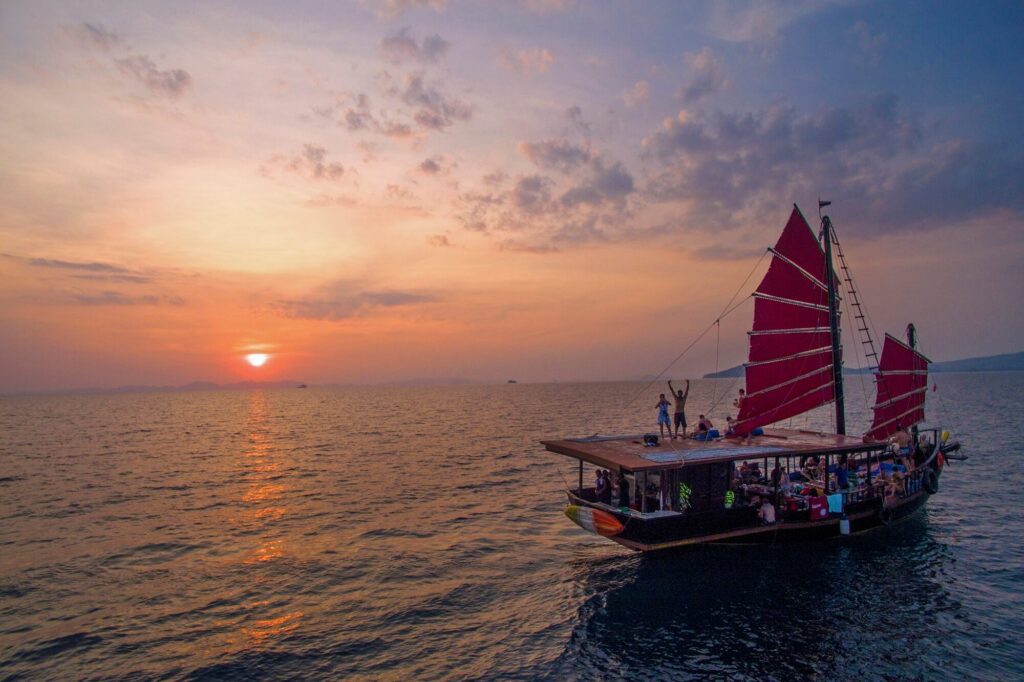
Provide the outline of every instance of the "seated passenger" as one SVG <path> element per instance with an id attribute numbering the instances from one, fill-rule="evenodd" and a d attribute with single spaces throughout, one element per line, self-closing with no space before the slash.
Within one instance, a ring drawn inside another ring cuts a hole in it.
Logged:
<path id="1" fill-rule="evenodd" d="M 731 416 L 727 416 L 727 425 L 726 436 L 731 436 L 735 435 L 735 426 L 736 422 Z"/>
<path id="2" fill-rule="evenodd" d="M 598 501 L 611 506 L 612 494 L 612 481 L 610 471 L 606 470 L 603 470 L 603 475 L 604 485 L 599 497 Z"/>
<path id="3" fill-rule="evenodd" d="M 713 423 L 704 414 L 699 415 L 698 430 L 705 433 L 713 428 Z"/>
<path id="4" fill-rule="evenodd" d="M 842 456 L 836 470 L 836 481 L 837 489 L 842 490 L 847 490 L 849 487 L 849 474 L 848 463 L 846 457 Z"/>
<path id="5" fill-rule="evenodd" d="M 618 475 L 617 483 L 618 485 L 619 507 L 630 507 L 630 494 L 628 481 L 623 473 L 620 471 Z"/>
<path id="6" fill-rule="evenodd" d="M 930 455 L 932 450 L 932 444 L 929 438 L 925 435 L 921 435 L 914 451 L 913 458 L 915 466 L 919 466 L 925 462 Z"/>
<path id="7" fill-rule="evenodd" d="M 768 498 L 765 498 L 762 503 L 758 512 L 758 515 L 763 525 L 774 525 L 776 522 L 776 511 L 774 506 Z"/>

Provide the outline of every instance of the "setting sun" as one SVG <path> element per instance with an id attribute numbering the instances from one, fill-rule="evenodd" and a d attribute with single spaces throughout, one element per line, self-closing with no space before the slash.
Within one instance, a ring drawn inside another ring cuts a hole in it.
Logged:
<path id="1" fill-rule="evenodd" d="M 261 353 L 253 353 L 245 356 L 245 360 L 253 367 L 260 367 L 264 365 L 268 359 L 269 355 Z"/>

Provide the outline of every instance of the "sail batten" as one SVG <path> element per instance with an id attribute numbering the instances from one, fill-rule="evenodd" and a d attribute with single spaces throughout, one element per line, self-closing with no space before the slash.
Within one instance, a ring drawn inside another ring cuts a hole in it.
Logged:
<path id="1" fill-rule="evenodd" d="M 773 259 L 754 294 L 754 322 L 749 337 L 750 350 L 745 369 L 747 394 L 741 405 L 735 429 L 741 435 L 749 433 L 752 429 L 798 415 L 834 400 L 835 393 L 828 291 L 825 256 L 816 236 L 799 211 L 795 207 L 774 248 L 769 249 Z"/>
<path id="2" fill-rule="evenodd" d="M 871 440 L 883 440 L 902 428 L 910 427 L 924 420 L 925 416 L 924 409 L 927 391 L 927 373 L 930 360 L 922 354 L 894 337 L 886 333 L 878 371 L 875 376 L 876 390 L 876 401 L 872 426 L 865 437 Z"/>
<path id="3" fill-rule="evenodd" d="M 756 292 L 752 295 L 757 299 L 769 300 L 774 302 L 803 307 L 812 309 L 821 310 L 828 312 L 828 304 L 824 305 L 785 297 Z"/>
<path id="4" fill-rule="evenodd" d="M 759 361 L 752 361 L 744 364 L 745 367 L 753 367 L 765 365 L 786 360 L 811 356 L 827 352 L 831 354 L 831 346 L 826 346 L 781 356 Z"/>
<path id="5" fill-rule="evenodd" d="M 825 282 L 821 281 L 809 272 L 797 264 L 775 249 L 770 247 L 769 250 L 776 258 L 790 266 L 803 275 L 810 281 L 827 293 L 827 286 Z"/>

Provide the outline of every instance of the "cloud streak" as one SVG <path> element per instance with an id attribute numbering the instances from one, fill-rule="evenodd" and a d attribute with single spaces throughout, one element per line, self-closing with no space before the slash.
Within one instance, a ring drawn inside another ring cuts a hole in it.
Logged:
<path id="1" fill-rule="evenodd" d="M 134 79 L 147 87 L 150 91 L 163 96 L 174 98 L 181 96 L 192 85 L 192 79 L 189 73 L 182 69 L 159 70 L 151 58 L 145 55 L 133 55 L 125 58 L 116 59 L 115 62 L 122 73 Z"/>
<path id="2" fill-rule="evenodd" d="M 407 26 L 397 32 L 386 36 L 380 41 L 380 47 L 385 59 L 395 64 L 414 62 L 422 64 L 434 64 L 440 61 L 446 54 L 450 47 L 450 43 L 437 34 L 425 36 L 421 42 L 414 38 Z"/>
<path id="3" fill-rule="evenodd" d="M 363 283 L 345 280 L 340 280 L 331 283 L 308 295 L 301 298 L 278 300 L 272 308 L 287 318 L 330 321 L 341 321 L 368 315 L 379 309 L 402 308 L 431 303 L 437 300 L 436 296 L 431 294 L 387 289 L 367 289 Z"/>

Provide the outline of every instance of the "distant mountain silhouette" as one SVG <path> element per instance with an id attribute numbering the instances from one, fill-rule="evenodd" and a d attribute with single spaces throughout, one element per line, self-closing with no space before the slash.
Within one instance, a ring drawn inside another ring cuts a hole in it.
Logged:
<path id="1" fill-rule="evenodd" d="M 928 369 L 932 373 L 955 372 L 1015 371 L 1024 371 L 1024 352 L 969 358 L 957 360 L 932 363 Z M 744 376 L 744 366 L 740 365 L 715 373 L 704 374 L 704 379 L 721 378 L 735 378 Z M 852 369 L 848 367 L 843 369 L 845 374 L 861 374 L 868 373 L 868 369 Z"/>

